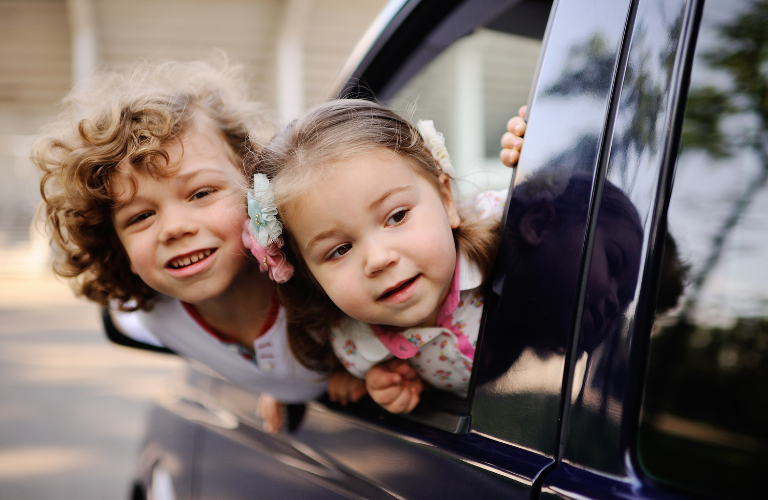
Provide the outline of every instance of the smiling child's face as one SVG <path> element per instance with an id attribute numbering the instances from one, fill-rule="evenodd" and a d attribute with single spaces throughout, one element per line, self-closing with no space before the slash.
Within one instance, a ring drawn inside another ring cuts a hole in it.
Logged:
<path id="1" fill-rule="evenodd" d="M 446 176 L 440 190 L 406 164 L 404 159 L 389 150 L 379 148 L 333 164 L 330 175 L 316 183 L 285 210 L 287 225 L 314 277 L 333 302 L 348 316 L 367 323 L 404 327 L 432 325 L 452 282 L 456 260 L 456 248 L 451 230 L 460 224 Z"/>
<path id="2" fill-rule="evenodd" d="M 136 188 L 133 197 L 130 183 L 126 178 L 118 185 L 116 191 L 117 208 L 113 213 L 113 222 L 118 236 L 129 258 L 132 271 L 155 291 L 195 304 L 219 297 L 229 289 L 248 260 L 241 239 L 245 214 L 244 176 L 229 157 L 224 141 L 207 119 L 198 118 L 195 126 L 182 137 L 181 141 L 168 144 L 165 148 L 169 156 L 170 175 L 158 178 L 125 164 L 119 166 L 121 172 L 135 183 Z"/>

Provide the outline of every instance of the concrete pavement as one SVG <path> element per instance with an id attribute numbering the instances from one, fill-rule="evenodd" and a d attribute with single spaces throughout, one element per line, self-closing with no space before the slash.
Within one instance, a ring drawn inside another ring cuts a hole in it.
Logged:
<path id="1" fill-rule="evenodd" d="M 144 416 L 150 399 L 161 391 L 181 362 L 175 357 L 138 351 L 110 345 L 101 332 L 97 307 L 71 299 L 71 293 L 46 274 L 33 278 L 0 273 L 2 280 L 0 295 L 0 500 L 126 500 L 145 426 Z"/>

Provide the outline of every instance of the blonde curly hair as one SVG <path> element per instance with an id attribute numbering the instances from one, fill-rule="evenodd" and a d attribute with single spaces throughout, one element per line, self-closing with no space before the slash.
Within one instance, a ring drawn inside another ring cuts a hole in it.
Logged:
<path id="1" fill-rule="evenodd" d="M 157 293 L 131 271 L 129 260 L 113 226 L 112 214 L 115 204 L 114 187 L 120 163 L 144 170 L 158 177 L 174 174 L 168 168 L 168 155 L 164 148 L 170 141 L 177 140 L 194 125 L 194 115 L 201 113 L 208 117 L 222 135 L 235 165 L 241 165 L 246 154 L 256 150 L 264 143 L 268 133 L 262 106 L 250 97 L 242 67 L 228 64 L 224 57 L 212 61 L 144 63 L 128 69 L 103 73 L 75 87 L 64 99 L 57 119 L 46 127 L 32 148 L 32 160 L 42 172 L 40 187 L 43 202 L 40 210 L 54 252 L 53 269 L 57 275 L 69 279 L 75 293 L 103 306 L 112 305 L 124 310 L 149 309 Z"/>

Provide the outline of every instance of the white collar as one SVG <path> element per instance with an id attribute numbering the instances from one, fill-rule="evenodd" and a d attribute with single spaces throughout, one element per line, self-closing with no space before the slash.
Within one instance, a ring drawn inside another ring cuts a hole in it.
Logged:
<path id="1" fill-rule="evenodd" d="M 461 291 L 474 289 L 482 285 L 482 274 L 478 266 L 473 262 L 469 260 L 463 252 L 459 251 L 459 288 Z"/>

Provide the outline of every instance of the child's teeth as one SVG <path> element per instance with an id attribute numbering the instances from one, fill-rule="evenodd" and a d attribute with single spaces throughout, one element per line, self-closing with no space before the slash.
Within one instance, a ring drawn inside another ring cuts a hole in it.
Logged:
<path id="1" fill-rule="evenodd" d="M 210 255 L 213 252 L 210 250 L 205 250 L 193 255 L 182 258 L 176 260 L 171 263 L 171 267 L 178 269 L 199 261 Z"/>

